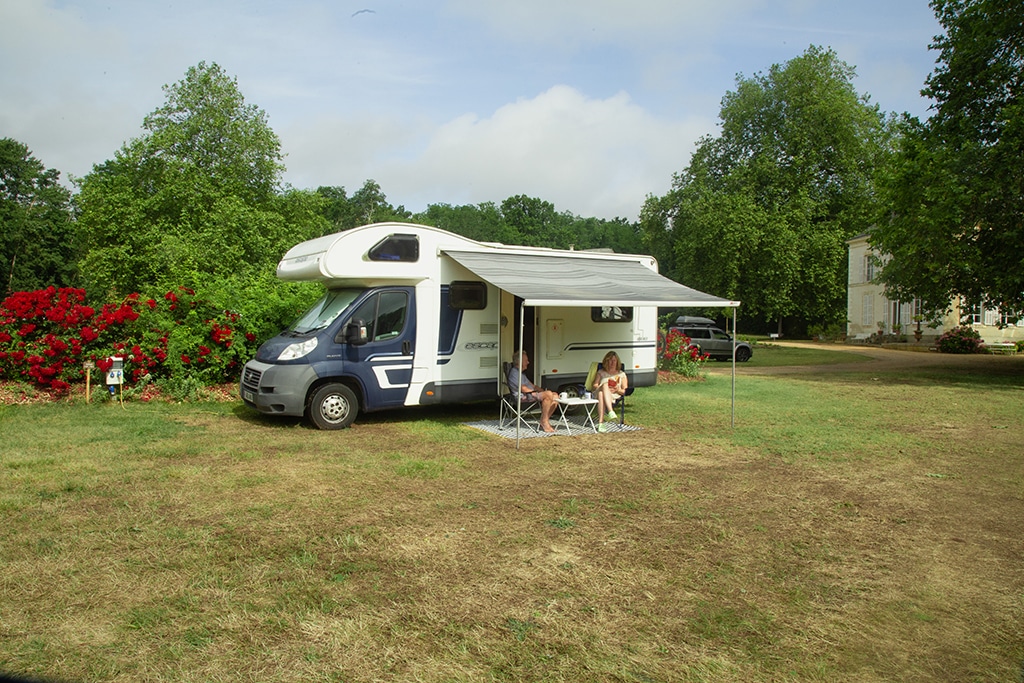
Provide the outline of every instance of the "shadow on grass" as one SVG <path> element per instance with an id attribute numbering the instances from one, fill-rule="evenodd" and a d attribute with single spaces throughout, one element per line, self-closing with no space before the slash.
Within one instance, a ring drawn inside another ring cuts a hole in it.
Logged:
<path id="1" fill-rule="evenodd" d="M 860 384 L 875 383 L 926 387 L 989 388 L 996 390 L 1015 391 L 1024 390 L 1024 364 L 1001 364 L 980 364 L 969 366 L 926 366 L 917 368 L 855 371 L 817 375 L 807 374 L 799 377 L 804 380 L 822 383 L 853 383 Z M 797 379 L 797 375 L 788 375 L 789 379 Z"/>
<path id="2" fill-rule="evenodd" d="M 496 401 L 485 401 L 476 403 L 404 407 L 368 412 L 360 412 L 356 419 L 356 424 L 367 425 L 402 423 L 430 420 L 444 424 L 454 424 L 486 419 L 497 419 L 499 409 Z M 307 419 L 298 417 L 266 415 L 252 409 L 240 402 L 230 410 L 237 418 L 249 424 L 262 427 L 302 428 L 318 431 Z"/>

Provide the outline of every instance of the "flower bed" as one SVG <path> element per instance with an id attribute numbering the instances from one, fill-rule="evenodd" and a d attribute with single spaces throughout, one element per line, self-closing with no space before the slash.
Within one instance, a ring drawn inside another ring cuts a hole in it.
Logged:
<path id="1" fill-rule="evenodd" d="M 659 369 L 669 371 L 686 378 L 696 378 L 702 375 L 704 366 L 709 357 L 706 353 L 702 353 L 697 347 L 693 345 L 690 337 L 677 330 L 670 330 L 664 337 L 662 354 L 660 354 Z"/>
<path id="2" fill-rule="evenodd" d="M 84 289 L 50 287 L 43 290 L 13 293 L 0 303 L 0 380 L 14 381 L 58 398 L 69 393 L 73 384 L 84 382 L 87 363 L 99 370 L 92 376 L 102 383 L 116 356 L 123 358 L 123 379 L 128 386 L 173 378 L 203 385 L 219 384 L 236 378 L 242 364 L 255 352 L 256 337 L 234 312 L 214 309 L 190 289 L 182 287 L 156 298 L 145 298 L 136 292 L 117 302 L 101 304 L 98 308 L 87 303 Z"/>

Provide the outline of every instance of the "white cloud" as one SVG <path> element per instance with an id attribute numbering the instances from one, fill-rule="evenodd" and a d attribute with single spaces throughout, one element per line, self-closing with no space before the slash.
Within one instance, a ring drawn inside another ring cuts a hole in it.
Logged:
<path id="1" fill-rule="evenodd" d="M 707 120 L 668 121 L 651 116 L 622 93 L 606 99 L 590 99 L 571 87 L 555 86 L 536 97 L 505 105 L 486 118 L 467 113 L 429 131 L 423 123 L 412 131 L 399 121 L 354 121 L 326 124 L 300 139 L 294 137 L 288 163 L 307 169 L 315 163 L 322 178 L 349 178 L 348 182 L 332 181 L 321 184 L 344 184 L 351 193 L 369 177 L 379 182 L 391 201 L 412 210 L 422 210 L 429 203 L 474 204 L 525 194 L 552 202 L 558 210 L 584 216 L 636 218 L 647 194 L 667 191 L 673 173 L 686 166 L 695 141 L 714 123 Z M 415 137 L 423 141 L 414 155 L 396 159 L 399 150 L 407 149 Z"/>
<path id="2" fill-rule="evenodd" d="M 750 75 L 800 54 L 810 42 L 839 45 L 840 56 L 858 68 L 858 86 L 887 110 L 912 109 L 925 74 L 920 57 L 936 27 L 927 7 L 873 0 L 855 6 L 818 0 L 559 0 L 446 0 L 440 3 L 372 0 L 361 4 L 303 0 L 285 5 L 268 0 L 176 0 L 172 4 L 116 0 L 0 0 L 0 62 L 16 66 L 0 72 L 0 134 L 26 143 L 46 166 L 79 176 L 113 155 L 123 142 L 139 135 L 143 117 L 164 102 L 161 85 L 181 80 L 187 68 L 202 61 L 216 62 L 236 78 L 247 101 L 265 110 L 286 154 L 287 181 L 300 188 L 342 184 L 352 192 L 372 177 L 393 202 L 417 211 L 429 203 L 480 203 L 523 193 L 553 202 L 558 209 L 584 215 L 635 217 L 645 195 L 665 193 L 673 173 L 686 168 L 697 137 L 715 132 L 719 102 L 739 73 Z M 376 11 L 353 17 L 364 6 Z"/>

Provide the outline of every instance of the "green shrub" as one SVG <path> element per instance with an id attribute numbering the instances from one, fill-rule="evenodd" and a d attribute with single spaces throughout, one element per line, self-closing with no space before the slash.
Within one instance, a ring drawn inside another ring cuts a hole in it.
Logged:
<path id="1" fill-rule="evenodd" d="M 939 351 L 944 353 L 961 354 L 977 353 L 981 350 L 982 342 L 980 334 L 973 328 L 969 326 L 963 325 L 948 331 L 940 336 L 937 343 Z"/>

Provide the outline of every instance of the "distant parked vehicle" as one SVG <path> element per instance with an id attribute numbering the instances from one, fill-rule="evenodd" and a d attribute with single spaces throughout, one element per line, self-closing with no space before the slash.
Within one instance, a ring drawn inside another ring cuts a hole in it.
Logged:
<path id="1" fill-rule="evenodd" d="M 691 339 L 691 345 L 715 360 L 723 361 L 732 359 L 734 341 L 732 336 L 717 327 L 714 321 L 708 318 L 689 316 L 679 316 L 669 331 L 676 331 L 686 335 Z M 735 345 L 736 362 L 744 362 L 752 358 L 752 347 L 746 342 L 736 340 Z"/>

